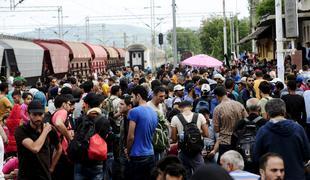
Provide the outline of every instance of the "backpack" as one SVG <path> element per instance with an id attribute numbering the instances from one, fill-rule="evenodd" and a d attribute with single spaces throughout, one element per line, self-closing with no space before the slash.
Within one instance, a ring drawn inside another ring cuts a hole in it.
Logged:
<path id="1" fill-rule="evenodd" d="M 117 98 L 113 98 L 112 100 L 111 96 L 107 98 L 106 101 L 106 109 L 108 113 L 114 113 L 116 111 L 113 106 L 113 101 Z"/>
<path id="2" fill-rule="evenodd" d="M 158 118 L 158 122 L 157 126 L 153 135 L 153 147 L 155 152 L 162 152 L 168 148 L 169 146 L 169 141 L 168 134 L 169 130 L 167 125 L 166 124 L 166 120 L 163 115 L 159 115 L 161 114 L 157 112 Z"/>
<path id="3" fill-rule="evenodd" d="M 241 129 L 236 132 L 237 140 L 236 145 L 236 149 L 242 156 L 245 162 L 249 163 L 253 162 L 253 154 L 254 146 L 256 138 L 256 134 L 258 129 L 256 123 L 263 118 L 260 116 L 259 116 L 252 121 L 251 121 L 246 118 L 243 120 L 245 120 L 245 124 L 244 128 Z"/>
<path id="4" fill-rule="evenodd" d="M 70 142 L 67 152 L 68 150 L 68 156 L 71 161 L 76 162 L 84 162 L 89 160 L 102 161 L 107 159 L 107 144 L 104 139 L 100 136 L 96 130 L 95 124 L 98 119 L 102 118 L 102 116 L 99 116 L 94 119 L 90 120 L 85 117 L 81 120 L 81 124 L 77 127 L 77 130 L 73 140 Z"/>
<path id="5" fill-rule="evenodd" d="M 198 115 L 200 114 L 194 112 L 192 121 L 189 123 L 185 120 L 184 116 L 181 113 L 177 115 L 178 118 L 181 122 L 183 126 L 184 130 L 184 138 L 180 143 L 180 148 L 184 154 L 185 154 L 189 156 L 195 156 L 201 152 L 204 146 L 204 143 L 202 138 L 201 133 L 197 126 Z"/>
<path id="6" fill-rule="evenodd" d="M 200 99 L 197 104 L 195 110 L 196 114 L 197 112 L 198 114 L 201 109 L 205 109 L 210 110 L 209 108 L 210 106 L 208 101 L 201 99 Z"/>

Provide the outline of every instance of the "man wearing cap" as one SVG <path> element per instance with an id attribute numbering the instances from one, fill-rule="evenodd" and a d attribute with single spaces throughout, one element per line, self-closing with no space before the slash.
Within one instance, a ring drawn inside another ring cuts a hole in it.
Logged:
<path id="1" fill-rule="evenodd" d="M 172 101 L 172 107 L 175 103 L 179 103 L 183 100 L 184 90 L 184 86 L 183 86 L 179 84 L 175 86 L 174 87 L 174 94 L 175 96 L 173 100 Z"/>
<path id="2" fill-rule="evenodd" d="M 30 115 L 30 121 L 28 124 L 18 127 L 15 132 L 15 137 L 17 145 L 18 156 L 19 164 L 18 179 L 30 179 L 51 180 L 51 172 L 53 172 L 62 151 L 61 145 L 55 130 L 53 129 L 51 125 L 47 123 L 43 123 L 43 119 L 45 110 L 42 105 L 40 101 L 35 100 L 30 103 L 28 107 L 29 117 Z M 54 154 L 51 150 L 51 147 L 55 147 Z"/>
<path id="3" fill-rule="evenodd" d="M 179 108 L 181 109 L 181 114 L 188 123 L 192 122 L 195 116 L 197 117 L 197 127 L 200 131 L 202 136 L 207 137 L 208 135 L 208 125 L 206 124 L 206 120 L 204 116 L 201 114 L 193 113 L 192 110 L 192 106 L 191 102 L 187 101 L 183 101 L 179 104 Z M 191 178 L 190 177 L 194 171 L 204 164 L 204 161 L 202 156 L 201 153 L 196 154 L 198 155 L 190 156 L 181 150 L 179 154 L 179 156 L 183 164 L 186 169 L 187 178 Z M 178 140 L 182 141 L 184 139 L 178 139 L 179 136 L 180 138 L 185 135 L 184 134 L 184 128 L 182 123 L 180 119 L 179 120 L 179 115 L 177 115 L 172 118 L 171 123 L 171 136 L 172 140 L 174 143 L 180 141 Z"/>
<path id="4" fill-rule="evenodd" d="M 184 100 L 190 101 L 193 105 L 194 100 L 196 99 L 196 95 L 194 89 L 194 83 L 190 82 L 186 84 L 185 90 L 187 91 L 187 95 L 184 96 Z"/>
<path id="5" fill-rule="evenodd" d="M 213 78 L 217 83 L 218 86 L 223 84 L 225 80 L 225 79 L 222 75 L 218 73 L 219 74 L 215 74 L 213 77 Z"/>

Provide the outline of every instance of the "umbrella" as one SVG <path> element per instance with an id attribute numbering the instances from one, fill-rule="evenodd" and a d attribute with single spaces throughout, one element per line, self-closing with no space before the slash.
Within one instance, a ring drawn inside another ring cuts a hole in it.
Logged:
<path id="1" fill-rule="evenodd" d="M 210 56 L 202 54 L 198 54 L 200 55 L 193 56 L 184 60 L 182 63 L 183 65 L 187 65 L 195 67 L 219 67 L 223 65 L 224 64 L 220 61 Z"/>

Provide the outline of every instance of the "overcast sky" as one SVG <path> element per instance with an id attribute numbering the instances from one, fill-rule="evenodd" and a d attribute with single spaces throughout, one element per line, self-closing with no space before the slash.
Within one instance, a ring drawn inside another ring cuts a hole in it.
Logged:
<path id="1" fill-rule="evenodd" d="M 129 24 L 143 27 L 147 27 L 150 23 L 150 18 L 146 16 L 150 14 L 150 0 L 68 0 L 24 0 L 23 4 L 18 5 L 18 8 L 33 6 L 62 6 L 63 8 L 64 24 L 81 25 L 85 25 L 85 16 L 90 16 L 90 23 L 121 24 Z M 11 34 L 19 32 L 30 31 L 36 28 L 44 28 L 48 26 L 53 26 L 57 25 L 57 8 L 51 7 L 53 8 L 32 8 L 43 12 L 29 12 L 25 13 L 19 12 L 0 12 L 0 32 L 3 32 Z M 221 16 L 222 8 L 222 0 L 176 0 L 177 8 L 177 26 L 182 27 L 199 27 L 201 20 L 215 13 Z M 166 31 L 172 27 L 172 23 L 171 6 L 172 0 L 155 0 L 155 12 L 157 19 L 155 24 L 157 25 L 156 31 Z M 239 17 L 249 16 L 247 0 L 226 0 L 226 11 L 235 13 L 240 12 Z M 0 0 L 1 7 L 8 7 L 10 4 L 10 0 Z M 130 15 L 127 17 L 123 17 L 119 20 L 120 15 Z M 106 16 L 98 20 L 95 16 Z M 138 16 L 140 15 L 147 15 L 144 17 Z M 107 16 L 112 16 L 112 18 L 105 17 Z M 42 11 L 51 10 L 47 12 Z"/>

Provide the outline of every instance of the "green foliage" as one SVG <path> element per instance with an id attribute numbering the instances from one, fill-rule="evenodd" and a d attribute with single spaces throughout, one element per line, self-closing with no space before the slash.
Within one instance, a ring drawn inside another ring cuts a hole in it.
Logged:
<path id="1" fill-rule="evenodd" d="M 262 1 L 257 5 L 256 10 L 256 16 L 259 20 L 260 17 L 269 13 L 271 15 L 275 14 L 275 0 L 264 0 Z"/>
<path id="2" fill-rule="evenodd" d="M 199 37 L 201 42 L 202 48 L 202 52 L 209 55 L 221 60 L 222 59 L 224 59 L 223 36 L 223 27 L 224 25 L 223 18 L 214 16 L 216 17 L 214 17 L 208 18 L 208 19 L 202 22 L 202 27 L 201 25 L 200 30 Z M 239 20 L 238 25 L 239 23 L 239 39 L 241 39 L 246 36 L 250 33 L 249 21 L 248 17 L 243 19 Z M 230 30 L 230 20 L 227 19 L 227 40 L 228 54 L 230 54 Z M 240 46 L 240 52 L 247 50 L 251 47 L 250 43 L 247 43 Z M 236 19 L 235 20 L 235 24 L 237 24 Z"/>
<path id="3" fill-rule="evenodd" d="M 250 24 L 250 22 L 248 18 L 244 18 L 239 21 L 239 38 L 240 40 L 247 36 L 251 33 Z M 249 41 L 246 43 L 241 44 L 239 48 L 240 52 L 244 52 L 245 50 L 250 51 L 251 49 L 251 41 Z"/>
<path id="4" fill-rule="evenodd" d="M 178 49 L 180 52 L 185 51 L 190 51 L 194 53 L 195 54 L 201 53 L 201 45 L 200 40 L 198 36 L 198 33 L 188 28 L 178 28 L 176 29 L 177 33 L 177 43 Z M 172 44 L 172 31 L 173 30 L 169 31 L 167 35 L 167 39 L 170 44 Z"/>

